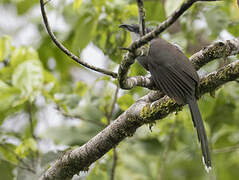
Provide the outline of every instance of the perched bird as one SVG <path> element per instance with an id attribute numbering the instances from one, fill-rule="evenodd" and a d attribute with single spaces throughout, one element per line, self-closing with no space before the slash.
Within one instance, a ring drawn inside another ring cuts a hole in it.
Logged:
<path id="1" fill-rule="evenodd" d="M 138 62 L 148 71 L 151 73 L 154 82 L 157 88 L 167 95 L 175 100 L 179 104 L 188 104 L 190 109 L 192 120 L 195 128 L 196 128 L 199 141 L 201 143 L 201 147 L 203 158 L 204 163 L 207 171 L 211 169 L 211 161 L 207 137 L 204 126 L 203 121 L 199 109 L 196 98 L 195 93 L 196 88 L 199 82 L 199 77 L 196 71 L 192 65 L 190 61 L 183 53 L 179 48 L 159 37 L 150 41 L 149 51 L 147 56 L 141 56 L 137 58 Z M 119 26 L 131 32 L 132 41 L 138 40 L 140 37 L 139 29 L 139 25 L 133 25 L 123 24 Z M 146 33 L 150 32 L 150 29 L 146 28 Z"/>

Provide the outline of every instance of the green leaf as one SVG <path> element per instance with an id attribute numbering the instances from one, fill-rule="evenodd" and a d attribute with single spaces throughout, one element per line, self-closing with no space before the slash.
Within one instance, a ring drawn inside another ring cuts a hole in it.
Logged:
<path id="1" fill-rule="evenodd" d="M 11 45 L 12 41 L 11 37 L 7 36 L 3 36 L 0 40 L 0 62 L 4 60 L 10 55 L 11 51 L 11 47 L 12 47 Z"/>
<path id="2" fill-rule="evenodd" d="M 16 48 L 12 53 L 10 60 L 10 65 L 14 67 L 15 67 L 19 64 L 25 61 L 32 60 L 38 60 L 39 58 L 37 51 L 30 47 L 26 48 L 27 47 L 23 47 L 19 48 Z"/>
<path id="3" fill-rule="evenodd" d="M 11 144 L 3 143 L 5 144 L 1 144 L 0 147 L 0 155 L 2 155 L 4 159 L 15 164 L 19 163 L 18 162 L 18 161 L 15 154 L 14 155 L 14 151 L 16 147 L 15 145 Z"/>
<path id="4" fill-rule="evenodd" d="M 19 157 L 24 158 L 32 152 L 36 152 L 37 150 L 37 145 L 36 141 L 32 138 L 28 138 L 28 139 L 22 141 L 22 142 L 15 150 L 15 152 Z"/>
<path id="5" fill-rule="evenodd" d="M 93 38 L 93 35 L 95 31 L 97 26 L 98 18 L 97 19 L 98 14 L 96 13 L 95 8 L 88 3 L 83 3 L 79 9 L 79 12 L 83 11 L 80 13 L 80 17 L 77 24 L 75 28 L 75 32 L 73 40 L 72 47 L 74 52 L 78 52 L 83 50 Z"/>
<path id="6" fill-rule="evenodd" d="M 134 102 L 134 100 L 132 96 L 133 95 L 126 94 L 122 96 L 117 100 L 117 102 L 118 104 L 123 111 L 127 110 Z"/>
<path id="7" fill-rule="evenodd" d="M 29 96 L 32 92 L 33 94 L 33 95 L 39 90 L 40 90 L 43 84 L 44 78 L 42 66 L 40 62 L 40 61 L 33 60 L 29 60 L 17 66 L 14 71 L 12 77 L 12 82 L 13 86 L 14 86 L 21 89 L 23 96 Z"/>
<path id="8" fill-rule="evenodd" d="M 20 98 L 19 97 L 21 92 L 20 91 L 17 87 L 12 87 L 8 85 L 2 81 L 0 79 L 0 112 L 6 111 L 7 110 L 15 106 L 16 104 L 16 102 L 18 102 Z"/>
<path id="9" fill-rule="evenodd" d="M 81 96 L 82 97 L 83 97 L 87 90 L 87 84 L 81 81 L 78 81 L 76 84 L 75 88 L 74 89 L 74 93 L 75 93 Z"/>
<path id="10" fill-rule="evenodd" d="M 100 122 L 101 122 L 106 125 L 108 124 L 108 121 L 106 117 L 105 116 L 101 118 Z"/>

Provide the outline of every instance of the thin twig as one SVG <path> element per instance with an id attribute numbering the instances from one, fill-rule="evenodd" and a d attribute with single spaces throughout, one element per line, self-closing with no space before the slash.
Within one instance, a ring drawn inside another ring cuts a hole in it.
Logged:
<path id="1" fill-rule="evenodd" d="M 29 114 L 29 118 L 30 130 L 32 138 L 36 140 L 37 139 L 35 135 L 34 134 L 33 120 L 32 113 L 32 105 L 29 101 L 28 110 Z"/>
<path id="2" fill-rule="evenodd" d="M 139 29 L 140 35 L 141 37 L 145 35 L 145 12 L 143 2 L 143 0 L 137 0 L 138 9 L 139 19 L 139 24 L 140 28 Z"/>
<path id="3" fill-rule="evenodd" d="M 57 40 L 55 36 L 50 27 L 47 16 L 45 10 L 44 6 L 45 6 L 44 0 L 40 0 L 41 11 L 43 19 L 43 21 L 49 35 L 58 48 L 60 49 L 68 56 L 76 62 L 87 68 L 88 68 L 92 70 L 103 74 L 108 75 L 114 78 L 117 78 L 117 73 L 115 73 L 111 71 L 104 69 L 96 67 L 87 63 L 83 61 L 78 57 L 66 48 L 62 43 Z"/>
<path id="4" fill-rule="evenodd" d="M 45 5 L 51 1 L 52 0 L 47 0 L 44 2 L 44 6 Z"/>
<path id="5" fill-rule="evenodd" d="M 225 153 L 237 151 L 239 150 L 239 145 L 235 146 L 234 146 L 217 149 L 214 149 L 212 152 L 216 154 L 221 153 Z"/>
<path id="6" fill-rule="evenodd" d="M 108 117 L 110 121 L 112 119 L 113 113 L 115 106 L 115 105 L 117 101 L 119 89 L 119 85 L 117 83 L 117 85 L 114 96 L 111 107 L 109 114 L 109 117 Z"/>
<path id="7" fill-rule="evenodd" d="M 32 104 L 30 101 L 28 107 L 29 118 L 30 130 L 32 138 L 35 140 L 37 147 L 37 149 L 33 155 L 32 157 L 31 155 L 32 164 L 33 164 L 36 169 L 37 167 L 40 162 L 40 158 L 38 148 L 39 150 L 38 140 L 39 138 L 35 135 L 34 131 L 33 122 L 33 115 L 32 108 Z"/>
<path id="8" fill-rule="evenodd" d="M 130 48 L 120 47 L 118 48 L 121 50 L 129 51 L 130 53 L 131 49 Z"/>
<path id="9" fill-rule="evenodd" d="M 89 119 L 87 119 L 83 117 L 80 115 L 71 115 L 68 113 L 67 113 L 64 111 L 58 106 L 55 108 L 64 116 L 68 118 L 75 119 L 80 119 L 78 120 L 93 124 L 97 125 L 101 127 L 106 127 L 106 125 L 98 121 L 93 120 Z"/>
<path id="10" fill-rule="evenodd" d="M 106 127 L 106 125 L 98 121 L 88 119 L 81 117 L 83 116 L 77 115 L 70 115 L 66 113 L 61 111 L 62 115 L 64 115 L 66 117 L 71 118 L 75 118 L 85 122 L 97 125 L 101 127 Z"/>
<path id="11" fill-rule="evenodd" d="M 32 138 L 36 140 L 36 137 L 34 135 L 33 120 L 32 113 L 32 105 L 30 101 L 28 104 L 29 121 L 30 127 L 30 133 L 32 137 Z M 35 163 L 34 156 L 33 157 L 31 152 L 31 162 L 35 167 Z"/>
<path id="12" fill-rule="evenodd" d="M 116 105 L 119 90 L 119 86 L 117 83 L 117 85 L 113 99 L 113 100 L 110 111 L 108 114 L 107 120 L 108 122 L 108 124 L 110 124 L 113 114 L 114 109 L 115 107 L 115 103 Z M 117 164 L 118 154 L 117 156 L 116 146 L 114 146 L 113 149 L 113 162 L 111 170 L 110 179 L 110 180 L 114 180 L 115 178 L 115 172 Z"/>
<path id="13" fill-rule="evenodd" d="M 113 162 L 111 172 L 110 180 L 114 180 L 115 178 L 115 172 L 117 164 L 118 157 L 116 147 L 113 147 Z"/>

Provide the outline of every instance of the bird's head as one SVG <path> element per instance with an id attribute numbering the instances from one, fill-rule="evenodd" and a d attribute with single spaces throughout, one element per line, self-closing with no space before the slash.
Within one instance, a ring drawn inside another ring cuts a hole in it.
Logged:
<path id="1" fill-rule="evenodd" d="M 140 37 L 139 29 L 139 25 L 137 24 L 121 24 L 119 27 L 126 30 L 131 32 L 132 41 L 138 40 Z M 145 28 L 146 34 L 150 32 L 151 30 L 149 28 Z"/>

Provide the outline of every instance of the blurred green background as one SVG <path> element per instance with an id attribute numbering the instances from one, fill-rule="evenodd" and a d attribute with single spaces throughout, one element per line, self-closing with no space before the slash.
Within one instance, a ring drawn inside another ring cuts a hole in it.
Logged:
<path id="1" fill-rule="evenodd" d="M 113 98 L 117 84 L 115 80 L 83 68 L 71 60 L 56 47 L 50 39 L 43 25 L 38 0 L 0 0 L 0 180 L 36 180 L 50 164 L 54 160 L 66 150 L 80 146 L 102 130 L 108 123 L 109 118 L 115 119 L 140 97 L 147 94 L 148 90 L 143 88 L 135 88 L 129 91 L 119 90 L 117 102 L 111 118 L 110 114 Z M 138 129 L 134 136 L 126 139 L 118 145 L 116 149 L 118 158 L 115 175 L 115 180 L 190 180 L 236 180 L 239 174 L 239 85 L 236 81 L 225 85 L 211 95 L 205 95 L 198 101 L 205 124 L 212 152 L 213 170 L 210 174 L 206 173 L 202 160 L 200 147 L 197 141 L 197 136 L 191 121 L 190 113 L 187 107 L 177 114 L 172 114 L 154 124 L 150 131 L 150 126 L 146 125 Z M 116 72 L 124 53 L 118 48 L 130 46 L 130 35 L 118 28 L 121 23 L 137 23 L 137 8 L 136 1 L 130 0 L 53 0 L 46 5 L 49 21 L 56 36 L 64 45 L 84 60 L 99 67 L 103 67 Z M 227 0 L 219 2 L 201 2 L 195 4 L 169 28 L 161 36 L 173 43 L 177 43 L 188 57 L 208 45 L 219 40 L 232 39 L 239 36 L 239 11 L 236 0 Z M 146 26 L 155 26 L 167 18 L 183 1 L 165 0 L 145 0 L 146 18 Z M 109 151 L 106 155 L 91 166 L 88 172 L 81 173 L 72 179 L 101 180 L 110 179 L 113 157 L 113 151 Z M 234 56 L 216 60 L 203 67 L 198 73 L 202 76 L 231 62 L 238 58 Z M 130 71 L 130 75 L 147 74 L 139 64 L 135 62 Z"/>

